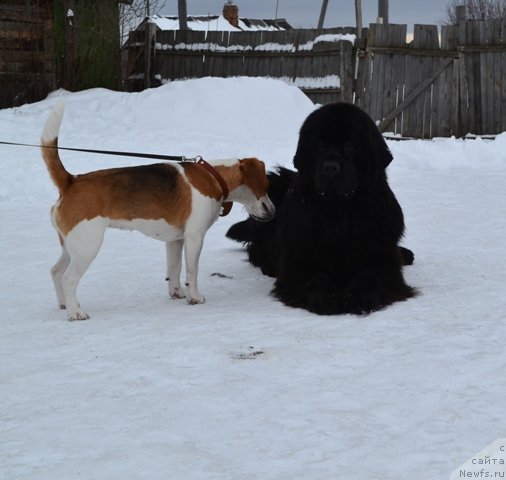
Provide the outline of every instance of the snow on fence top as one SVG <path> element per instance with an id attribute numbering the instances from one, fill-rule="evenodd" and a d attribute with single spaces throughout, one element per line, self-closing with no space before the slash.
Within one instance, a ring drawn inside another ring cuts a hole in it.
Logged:
<path id="1" fill-rule="evenodd" d="M 201 51 L 224 52 L 238 52 L 251 51 L 274 52 L 282 52 L 311 51 L 319 43 L 334 43 L 340 41 L 347 41 L 354 43 L 356 35 L 352 34 L 326 34 L 318 36 L 314 39 L 303 44 L 298 45 L 291 43 L 283 44 L 270 42 L 258 45 L 254 47 L 247 45 L 230 45 L 226 46 L 213 43 L 192 43 L 194 44 L 179 43 L 175 45 L 169 44 L 156 43 L 155 47 L 159 50 L 182 50 Z"/>
<path id="2" fill-rule="evenodd" d="M 214 15 L 212 16 L 189 16 L 187 21 L 189 30 L 198 31 L 227 31 L 231 32 L 252 31 L 283 31 L 290 27 L 284 20 L 267 20 L 240 18 L 237 27 L 232 26 L 223 15 Z M 163 31 L 179 30 L 179 21 L 178 17 L 172 16 L 163 16 L 153 15 L 147 20 L 151 23 L 155 24 L 157 28 Z"/>

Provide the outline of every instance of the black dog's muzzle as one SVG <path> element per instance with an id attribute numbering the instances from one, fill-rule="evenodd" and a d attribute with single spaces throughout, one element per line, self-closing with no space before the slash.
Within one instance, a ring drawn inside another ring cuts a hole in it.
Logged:
<path id="1" fill-rule="evenodd" d="M 337 161 L 328 160 L 322 163 L 322 171 L 324 176 L 332 178 L 332 177 L 336 177 L 340 173 L 341 169 L 341 164 Z"/>
<path id="2" fill-rule="evenodd" d="M 331 189 L 335 189 L 339 181 L 340 174 L 342 173 L 342 166 L 340 161 L 336 159 L 329 159 L 323 161 L 319 164 L 315 179 L 315 185 L 317 193 L 322 196 L 326 195 Z"/>
<path id="3" fill-rule="evenodd" d="M 315 177 L 315 187 L 316 191 L 320 196 L 331 197 L 338 196 L 347 197 L 353 194 L 357 186 L 356 182 L 355 167 L 344 159 L 339 156 L 325 159 L 318 165 Z"/>

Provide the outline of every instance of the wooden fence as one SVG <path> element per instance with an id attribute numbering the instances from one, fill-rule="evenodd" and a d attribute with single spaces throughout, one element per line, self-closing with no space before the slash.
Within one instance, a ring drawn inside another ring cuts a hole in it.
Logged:
<path id="1" fill-rule="evenodd" d="M 442 26 L 440 38 L 437 26 L 427 25 L 415 25 L 413 42 L 406 44 L 406 25 L 371 25 L 368 34 L 366 48 L 360 54 L 355 95 L 355 103 L 363 107 L 378 122 L 381 130 L 416 138 L 431 138 L 435 136 L 462 136 L 468 133 L 480 134 L 495 134 L 506 130 L 506 21 L 490 21 L 465 21 L 455 26 Z"/>
<path id="2" fill-rule="evenodd" d="M 296 30 L 265 32 L 236 32 L 162 31 L 150 30 L 148 25 L 147 34 L 152 41 L 145 43 L 146 31 L 132 32 L 129 41 L 129 55 L 131 66 L 129 78 L 130 89 L 137 89 L 158 84 L 166 81 L 213 76 L 227 77 L 238 76 L 256 76 L 281 79 L 300 88 L 315 102 L 324 103 L 340 100 L 352 101 L 353 63 L 353 42 L 340 40 L 347 37 L 354 41 L 353 28 L 340 28 L 316 30 Z"/>
<path id="3" fill-rule="evenodd" d="M 441 27 L 441 33 L 434 25 L 415 25 L 413 41 L 406 42 L 407 25 L 371 25 L 353 44 L 341 36 L 354 33 L 354 29 L 296 30 L 281 32 L 172 32 L 156 31 L 152 25 L 141 31 L 132 32 L 129 44 L 130 71 L 129 76 L 130 88 L 137 89 L 173 80 L 213 76 L 227 77 L 240 75 L 278 78 L 299 87 L 316 103 L 343 101 L 353 102 L 365 109 L 379 125 L 380 129 L 406 137 L 431 138 L 438 136 L 463 136 L 467 134 L 496 134 L 506 130 L 506 20 L 474 21 L 461 20 L 458 25 Z"/>

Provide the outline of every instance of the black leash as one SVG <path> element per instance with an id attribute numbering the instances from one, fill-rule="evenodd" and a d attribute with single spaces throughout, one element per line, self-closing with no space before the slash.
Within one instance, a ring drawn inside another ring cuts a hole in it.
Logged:
<path id="1" fill-rule="evenodd" d="M 224 200 L 228 197 L 229 191 L 226 183 L 216 169 L 202 158 L 199 156 L 191 158 L 183 156 L 176 156 L 144 153 L 115 151 L 87 149 L 53 146 L 43 146 L 39 145 L 0 141 L 0 144 L 5 145 L 30 147 L 45 148 L 98 154 L 111 155 L 130 157 L 155 159 L 168 161 L 187 162 L 192 162 L 202 166 L 216 179 L 222 190 Z M 233 203 L 229 201 L 230 202 L 223 202 L 220 216 L 226 216 L 231 210 Z"/>
<path id="2" fill-rule="evenodd" d="M 180 162 L 197 160 L 200 156 L 195 159 L 182 156 L 178 156 L 155 154 L 133 152 L 113 151 L 103 150 L 87 149 L 64 147 L 45 146 L 44 148 L 51 148 L 61 150 L 81 152 L 99 154 L 143 158 L 156 159 L 168 161 L 178 161 Z M 5 145 L 32 147 L 42 148 L 41 145 L 8 142 L 0 141 L 0 144 Z"/>

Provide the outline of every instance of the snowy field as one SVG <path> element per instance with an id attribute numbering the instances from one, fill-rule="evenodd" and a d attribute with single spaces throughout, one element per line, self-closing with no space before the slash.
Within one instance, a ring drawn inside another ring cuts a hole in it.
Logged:
<path id="1" fill-rule="evenodd" d="M 194 307 L 169 298 L 165 281 L 165 244 L 134 233 L 109 230 L 102 249 L 78 288 L 80 301 L 92 319 L 71 323 L 57 306 L 49 271 L 59 255 L 59 243 L 49 221 L 49 208 L 58 196 L 37 149 L 0 145 L 0 311 L 0 480 L 146 479 L 151 480 L 224 480 L 447 479 L 454 469 L 497 438 L 506 436 L 506 132 L 493 141 L 442 139 L 431 141 L 388 142 L 395 158 L 388 171 L 390 183 L 403 208 L 408 229 L 404 244 L 415 251 L 415 264 L 404 271 L 408 284 L 420 288 L 422 296 L 364 317 L 346 316 L 321 317 L 285 307 L 268 295 L 273 282 L 247 263 L 242 248 L 224 237 L 227 227 L 246 216 L 238 205 L 208 231 L 201 260 L 199 285 L 208 302 Z M 60 134 L 60 146 L 112 149 L 212 158 L 258 156 L 270 166 L 291 164 L 299 127 L 314 106 L 299 90 L 276 81 L 243 79 L 204 79 L 174 83 L 140 93 L 120 93 L 98 89 L 67 95 L 66 110 Z M 61 92 L 40 103 L 0 111 L 0 141 L 37 143 L 42 125 Z M 73 173 L 112 166 L 138 164 L 144 161 L 62 152 L 63 163 Z"/>

